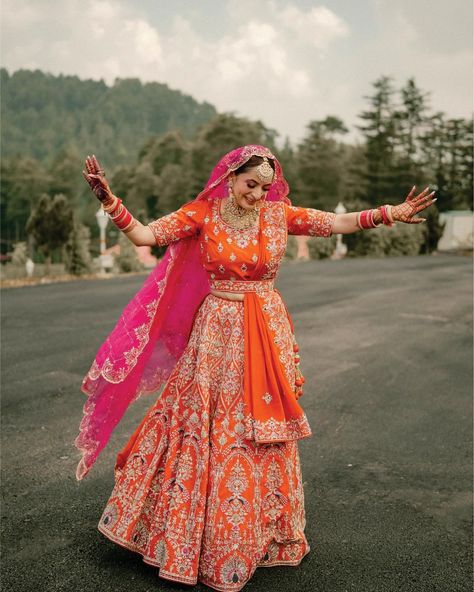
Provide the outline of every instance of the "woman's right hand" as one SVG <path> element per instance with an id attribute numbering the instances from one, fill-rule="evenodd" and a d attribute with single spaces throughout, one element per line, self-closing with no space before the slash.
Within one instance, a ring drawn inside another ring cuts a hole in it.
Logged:
<path id="1" fill-rule="evenodd" d="M 105 205 L 110 204 L 113 200 L 114 196 L 106 179 L 104 170 L 100 166 L 98 161 L 95 155 L 87 156 L 85 163 L 85 170 L 82 171 L 84 177 L 96 197 Z"/>

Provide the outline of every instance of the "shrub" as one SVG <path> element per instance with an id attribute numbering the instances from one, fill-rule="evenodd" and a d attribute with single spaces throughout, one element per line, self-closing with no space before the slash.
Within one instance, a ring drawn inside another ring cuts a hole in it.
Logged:
<path id="1" fill-rule="evenodd" d="M 127 273 L 142 270 L 144 267 L 137 257 L 135 247 L 123 233 L 120 233 L 119 240 L 120 250 L 120 254 L 116 257 L 115 262 L 120 272 Z"/>
<path id="2" fill-rule="evenodd" d="M 417 225 L 410 225 L 401 223 L 397 223 L 391 228 L 384 226 L 376 229 L 366 230 L 343 236 L 343 240 L 348 248 L 348 256 L 369 256 L 378 257 L 408 255 L 418 255 L 424 240 L 424 235 L 423 224 Z"/>
<path id="3" fill-rule="evenodd" d="M 313 237 L 309 238 L 307 243 L 310 257 L 312 259 L 322 259 L 331 257 L 334 252 L 336 248 L 337 240 L 337 236 L 333 234 L 330 238 L 317 237 Z"/>
<path id="4" fill-rule="evenodd" d="M 437 245 L 443 234 L 446 223 L 440 223 L 439 216 L 439 212 L 435 204 L 434 204 L 420 214 L 427 219 L 427 222 L 421 225 L 423 230 L 424 238 L 421 248 L 421 253 L 431 253 L 437 249 Z"/>
<path id="5" fill-rule="evenodd" d="M 21 267 L 25 266 L 26 261 L 28 257 L 28 253 L 27 246 L 26 242 L 19 242 L 14 244 L 14 249 L 12 255 L 11 263 L 16 266 Z"/>
<path id="6" fill-rule="evenodd" d="M 294 235 L 288 235 L 287 245 L 286 249 L 285 256 L 284 255 L 285 260 L 292 260 L 296 259 L 297 256 L 298 246 L 296 238 Z"/>
<path id="7" fill-rule="evenodd" d="M 65 247 L 65 262 L 66 270 L 71 274 L 80 276 L 91 271 L 92 267 L 92 262 L 90 252 L 90 230 L 85 226 L 74 219 L 73 227 L 67 243 Z"/>

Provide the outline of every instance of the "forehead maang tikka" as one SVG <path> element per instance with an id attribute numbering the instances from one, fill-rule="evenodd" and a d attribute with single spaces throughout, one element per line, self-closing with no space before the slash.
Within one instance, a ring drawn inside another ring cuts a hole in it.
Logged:
<path id="1" fill-rule="evenodd" d="M 268 161 L 268 157 L 263 157 L 263 162 L 256 167 L 256 173 L 258 177 L 262 183 L 269 183 L 272 181 L 274 172 L 271 166 Z"/>

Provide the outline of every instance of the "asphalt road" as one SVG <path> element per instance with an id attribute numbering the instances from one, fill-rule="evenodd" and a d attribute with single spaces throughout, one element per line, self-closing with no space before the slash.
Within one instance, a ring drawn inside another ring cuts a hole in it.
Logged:
<path id="1" fill-rule="evenodd" d="M 452 256 L 310 262 L 284 265 L 277 283 L 293 315 L 307 387 L 301 400 L 313 429 L 314 437 L 300 442 L 307 520 L 306 533 L 312 549 L 300 566 L 258 569 L 245 590 L 285 592 L 455 592 L 472 590 L 472 259 Z M 124 307 L 143 281 L 139 276 L 102 281 L 84 281 L 7 290 L 2 291 L 2 494 L 2 582 L 4 591 L 47 592 L 150 592 L 191 589 L 158 578 L 156 569 L 143 563 L 141 557 L 108 541 L 95 528 L 112 488 L 115 456 L 155 398 L 143 399 L 131 407 L 89 475 L 79 484 L 74 477 L 79 454 L 73 446 L 85 399 L 79 387 L 96 351 Z M 200 584 L 192 590 L 210 590 Z"/>

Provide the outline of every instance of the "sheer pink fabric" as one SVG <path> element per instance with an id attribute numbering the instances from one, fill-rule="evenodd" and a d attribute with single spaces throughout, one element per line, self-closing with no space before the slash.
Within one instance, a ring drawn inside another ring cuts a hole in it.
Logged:
<path id="1" fill-rule="evenodd" d="M 155 392 L 164 384 L 181 355 L 187 343 L 195 315 L 201 303 L 210 290 L 207 275 L 201 263 L 197 239 L 190 237 L 169 245 L 165 255 L 148 277 L 139 291 L 125 308 L 118 322 L 97 353 L 94 361 L 82 384 L 82 390 L 88 396 L 83 409 L 83 415 L 75 445 L 83 454 L 76 471 L 76 479 L 81 480 L 88 473 L 130 404 L 143 394 Z M 291 203 L 287 196 L 289 189 L 279 162 L 267 148 L 257 145 L 248 145 L 234 150 L 224 156 L 215 167 L 205 187 L 196 199 L 220 199 L 228 196 L 227 177 L 254 155 L 271 157 L 275 164 L 275 177 L 266 199 L 273 201 L 281 200 Z"/>

